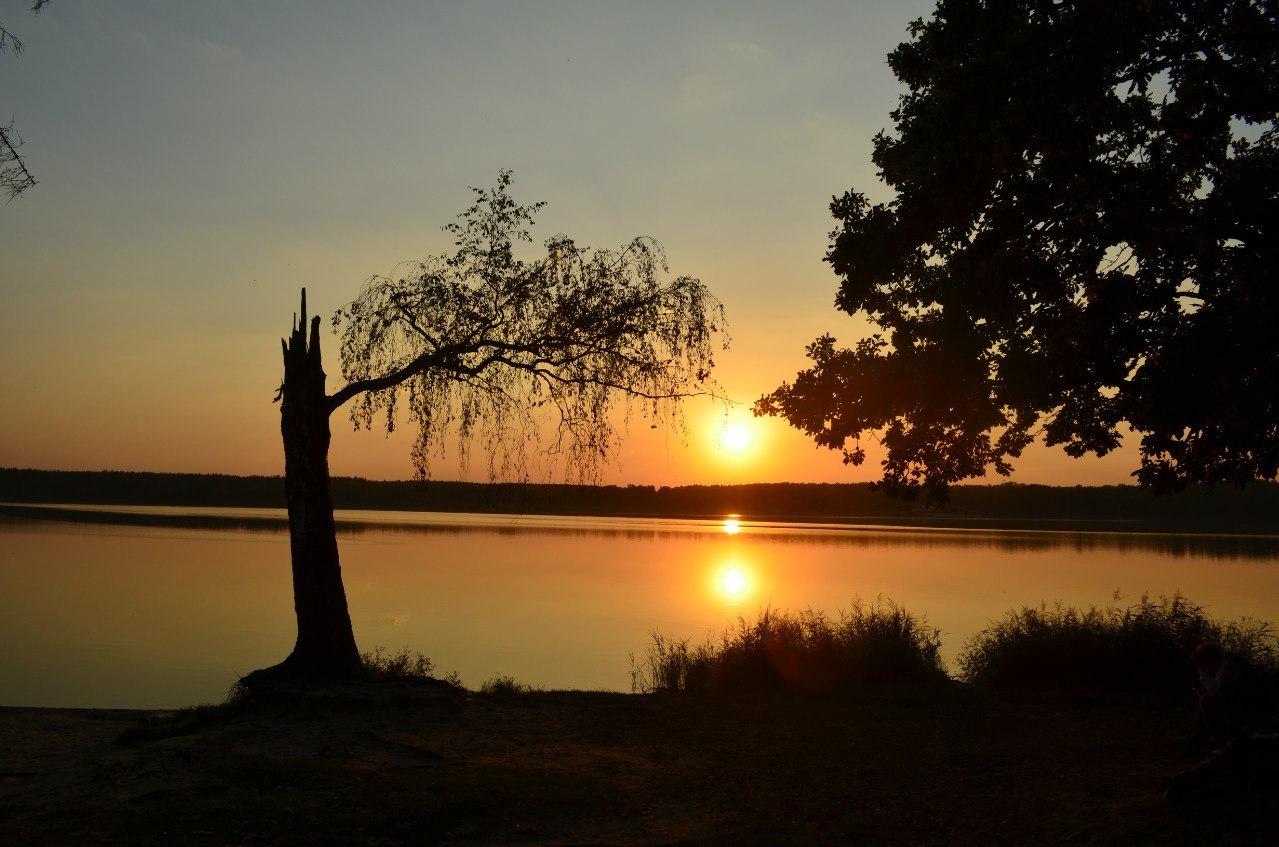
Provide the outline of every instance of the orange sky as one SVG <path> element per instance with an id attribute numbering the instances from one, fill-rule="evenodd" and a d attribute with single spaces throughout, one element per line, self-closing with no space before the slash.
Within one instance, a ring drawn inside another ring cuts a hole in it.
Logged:
<path id="1" fill-rule="evenodd" d="M 674 273 L 700 277 L 727 306 L 733 341 L 717 376 L 743 408 L 804 367 L 803 346 L 826 331 L 849 344 L 866 331 L 863 322 L 833 310 L 837 281 L 824 264 L 831 196 L 854 187 L 882 200 L 869 152 L 900 91 L 883 58 L 933 5 L 923 0 L 808 3 L 795 7 L 723 1 L 655 8 L 646 4 L 498 3 L 350 6 L 335 3 L 167 4 L 146 9 L 54 3 L 38 16 L 13 11 L 4 21 L 28 46 L 20 58 L 6 54 L 1 112 L 14 116 L 37 187 L 1 209 L 0 466 L 274 474 L 282 470 L 275 391 L 281 375 L 279 346 L 304 285 L 313 308 L 326 316 L 353 297 L 368 276 L 452 246 L 439 228 L 470 202 L 469 185 L 490 186 L 501 167 L 514 170 L 517 201 L 547 200 L 536 237 L 565 232 L 583 244 L 615 247 L 642 233 L 663 242 Z M 693 403 L 687 439 L 636 425 L 606 481 L 662 485 L 759 481 L 855 481 L 875 478 L 877 455 L 855 470 L 772 419 L 756 425 L 751 446 L 735 453 L 718 448 L 722 413 Z M 411 476 L 407 436 L 351 432 L 337 415 L 332 472 L 380 479 Z M 1019 462 L 1017 481 L 1075 484 L 1126 483 L 1137 461 L 1130 450 L 1104 460 L 1075 460 L 1039 448 Z M 458 476 L 457 468 L 441 465 L 437 477 Z M 329 336 L 329 372 L 338 371 Z M 483 479 L 482 461 L 467 476 Z"/>

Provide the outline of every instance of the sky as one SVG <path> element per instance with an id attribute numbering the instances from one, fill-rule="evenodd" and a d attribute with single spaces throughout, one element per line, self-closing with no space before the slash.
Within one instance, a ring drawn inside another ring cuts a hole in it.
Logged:
<path id="1" fill-rule="evenodd" d="M 868 333 L 868 323 L 833 308 L 838 281 L 825 263 L 831 197 L 854 187 L 875 200 L 891 199 L 870 161 L 873 135 L 886 127 L 901 90 L 884 60 L 914 18 L 930 15 L 933 3 L 916 0 L 633 2 L 257 2 L 179 3 L 137 0 L 55 0 L 36 16 L 25 1 L 0 0 L 0 23 L 24 40 L 25 52 L 0 54 L 0 117 L 12 118 L 38 185 L 0 210 L 0 466 L 257 474 L 282 473 L 278 407 L 271 402 L 282 375 L 280 348 L 304 286 L 312 309 L 327 317 L 355 297 L 366 278 L 452 247 L 442 228 L 471 202 L 470 186 L 490 187 L 503 167 L 514 171 L 513 197 L 522 202 L 545 201 L 535 239 L 565 232 L 581 244 L 615 248 L 642 234 L 662 242 L 674 274 L 699 277 L 727 307 L 732 347 L 719 357 L 718 379 L 738 405 L 728 415 L 710 403 L 689 403 L 686 433 L 632 425 L 605 483 L 659 485 L 759 482 L 859 482 L 877 478 L 879 454 L 870 443 L 867 464 L 854 469 L 776 419 L 752 420 L 748 406 L 805 367 L 804 346 L 827 331 L 847 345 Z M 332 473 L 380 479 L 411 478 L 409 433 L 353 432 L 341 411 L 333 417 Z M 1138 461 L 1129 447 L 1103 459 L 1076 460 L 1036 447 L 1019 461 L 1012 481 L 1071 485 L 1128 483 Z M 436 478 L 486 479 L 482 460 L 463 469 L 448 461 L 435 465 Z M 334 336 L 325 337 L 330 391 L 341 385 Z"/>

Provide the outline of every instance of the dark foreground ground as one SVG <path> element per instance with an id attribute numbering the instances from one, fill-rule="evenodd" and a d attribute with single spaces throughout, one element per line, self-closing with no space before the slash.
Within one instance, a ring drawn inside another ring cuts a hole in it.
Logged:
<path id="1" fill-rule="evenodd" d="M 1189 725 L 1191 703 L 1154 699 L 993 695 L 959 689 L 940 693 L 915 689 L 869 688 L 859 700 L 789 699 L 740 703 L 648 695 L 558 692 L 486 697 L 437 686 L 381 683 L 375 690 L 351 691 L 309 701 L 257 706 L 187 734 L 172 734 L 172 725 L 142 728 L 153 737 L 120 744 L 114 740 L 141 717 L 136 712 L 0 709 L 0 845 L 409 845 L 424 844 L 799 845 L 1048 844 L 1279 845 L 1279 786 L 1228 781 L 1207 794 L 1176 805 L 1162 800 L 1161 776 L 1193 765 L 1203 754 L 1169 743 Z"/>

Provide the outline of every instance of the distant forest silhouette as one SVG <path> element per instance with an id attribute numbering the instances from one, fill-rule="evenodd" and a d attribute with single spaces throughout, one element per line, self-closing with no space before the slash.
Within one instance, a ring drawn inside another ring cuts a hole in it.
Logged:
<path id="1" fill-rule="evenodd" d="M 1230 487 L 1198 488 L 1176 496 L 1157 497 L 1137 486 L 955 485 L 947 508 L 934 508 L 890 498 L 861 483 L 761 483 L 734 485 L 694 485 L 674 487 L 432 481 L 377 481 L 354 477 L 333 477 L 332 494 L 335 508 L 351 509 L 598 516 L 691 517 L 738 515 L 750 519 L 807 522 L 864 521 L 913 525 L 1136 530 L 1140 529 L 1279 533 L 1279 483 L 1257 483 L 1244 489 Z M 285 508 L 283 477 L 97 471 L 58 471 L 0 468 L 0 502 Z"/>

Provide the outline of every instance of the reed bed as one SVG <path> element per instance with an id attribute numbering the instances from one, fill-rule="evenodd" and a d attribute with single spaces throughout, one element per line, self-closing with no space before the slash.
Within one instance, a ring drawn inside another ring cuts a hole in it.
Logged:
<path id="1" fill-rule="evenodd" d="M 674 692 L 743 694 L 790 690 L 811 691 L 837 691 L 865 681 L 946 681 L 940 655 L 940 632 L 888 599 L 870 603 L 854 600 L 851 609 L 832 618 L 820 611 L 786 612 L 766 608 L 751 622 L 742 616 L 719 637 L 698 645 L 652 633 L 653 643 L 640 661 L 632 655 L 632 690 L 639 693 Z"/>
<path id="2" fill-rule="evenodd" d="M 1181 692 L 1198 682 L 1188 654 L 1199 644 L 1214 643 L 1250 669 L 1255 680 L 1272 688 L 1279 675 L 1279 640 L 1271 623 L 1247 618 L 1231 621 L 1214 619 L 1199 605 L 1177 593 L 1153 599 L 1144 594 L 1135 604 L 1123 605 L 1117 594 L 1108 605 L 1081 610 L 1064 605 L 1026 607 L 1008 612 L 1003 619 L 969 639 L 958 657 L 958 678 L 966 682 L 993 687 L 1018 688 L 1063 688 L 1102 691 Z"/>
<path id="3" fill-rule="evenodd" d="M 1279 705 L 1279 639 L 1271 623 L 1246 617 L 1228 621 L 1212 617 L 1202 606 L 1177 593 L 1153 599 L 1147 595 L 1128 605 L 1116 594 L 1107 605 L 1082 609 L 1058 604 L 1015 609 L 965 642 L 950 677 L 940 657 L 941 633 L 891 600 L 854 601 L 850 610 L 832 617 L 819 611 L 788 612 L 765 608 L 752 621 L 740 616 L 723 633 L 700 644 L 655 633 L 643 657 L 631 656 L 632 691 L 743 694 L 785 691 L 844 691 L 866 682 L 961 682 L 987 688 L 1076 690 L 1095 692 L 1183 693 L 1199 682 L 1189 654 L 1198 644 L 1215 643 L 1244 668 L 1257 697 Z"/>

